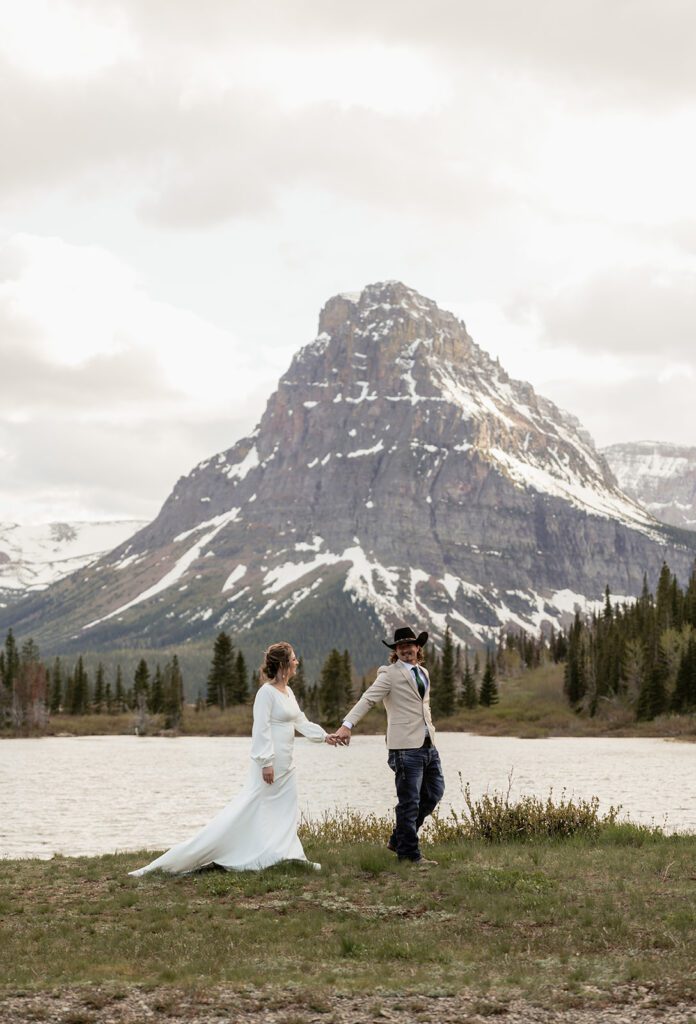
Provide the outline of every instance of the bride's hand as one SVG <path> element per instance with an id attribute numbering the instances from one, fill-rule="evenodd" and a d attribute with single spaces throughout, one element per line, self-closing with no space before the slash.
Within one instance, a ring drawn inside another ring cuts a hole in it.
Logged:
<path id="1" fill-rule="evenodd" d="M 325 738 L 326 743 L 332 746 L 336 746 L 338 741 L 335 735 L 331 734 L 327 734 Z"/>
<path id="2" fill-rule="evenodd" d="M 272 766 L 262 768 L 262 775 L 264 782 L 271 785 L 274 781 L 274 770 Z"/>

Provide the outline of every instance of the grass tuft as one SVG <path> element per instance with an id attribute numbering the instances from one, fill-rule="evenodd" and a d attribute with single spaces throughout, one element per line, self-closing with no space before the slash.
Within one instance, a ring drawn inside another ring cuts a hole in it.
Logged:
<path id="1" fill-rule="evenodd" d="M 599 810 L 599 800 L 595 796 L 588 800 L 567 798 L 564 790 L 558 800 L 551 791 L 545 800 L 531 794 L 514 801 L 510 799 L 510 791 L 487 793 L 474 800 L 469 786 L 459 774 L 465 809 L 458 812 L 453 809 L 446 815 L 435 814 L 424 826 L 422 837 L 426 842 L 439 845 L 480 840 L 491 843 L 517 842 L 543 838 L 561 840 L 579 836 L 592 838 L 601 834 L 617 845 L 639 846 L 661 835 L 663 830 L 656 826 L 642 826 L 619 820 L 620 807 L 611 807 L 602 815 Z M 393 817 L 365 814 L 346 808 L 324 813 L 317 821 L 302 817 L 299 833 L 303 841 L 327 844 L 332 849 L 339 849 L 349 843 L 373 843 L 384 845 L 393 831 Z M 368 860 L 363 870 L 376 874 L 386 869 L 388 862 Z"/>

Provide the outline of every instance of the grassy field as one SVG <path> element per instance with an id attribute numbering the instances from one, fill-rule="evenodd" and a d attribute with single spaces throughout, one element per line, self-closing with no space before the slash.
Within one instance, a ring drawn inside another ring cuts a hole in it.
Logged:
<path id="1" fill-rule="evenodd" d="M 594 837 L 495 844 L 473 841 L 437 843 L 424 851 L 440 863 L 427 871 L 399 863 L 380 843 L 304 839 L 308 856 L 324 865 L 321 874 L 287 863 L 259 873 L 206 872 L 186 877 L 128 878 L 127 871 L 151 858 L 149 853 L 70 859 L 0 861 L 1 962 L 0 1017 L 4 1020 L 58 1020 L 78 1024 L 99 1020 L 229 1019 L 298 1022 L 321 1020 L 477 1020 L 509 1013 L 518 1019 L 559 1019 L 552 1014 L 602 1008 L 641 1007 L 642 1020 L 696 1020 L 696 837 L 670 837 L 629 826 L 606 826 Z"/>
<path id="2" fill-rule="evenodd" d="M 664 715 L 648 722 L 636 722 L 632 710 L 621 704 L 607 702 L 594 717 L 576 713 L 568 705 L 563 692 L 563 665 L 548 664 L 518 676 L 499 680 L 500 700 L 493 707 L 461 708 L 452 716 L 436 720 L 437 727 L 445 731 L 469 732 L 488 735 L 507 735 L 531 738 L 550 736 L 671 736 L 687 741 L 696 739 L 696 715 Z M 250 704 L 226 709 L 207 708 L 197 711 L 190 705 L 185 708 L 179 735 L 247 736 L 251 733 L 252 714 Z M 82 716 L 56 715 L 49 721 L 48 735 L 132 734 L 136 717 L 132 713 L 118 715 L 96 714 Z M 366 716 L 355 730 L 364 733 L 383 733 L 385 729 L 384 711 L 380 705 Z M 154 734 L 163 731 L 162 716 L 150 716 L 149 731 Z M 326 723 L 331 729 L 340 723 Z"/>

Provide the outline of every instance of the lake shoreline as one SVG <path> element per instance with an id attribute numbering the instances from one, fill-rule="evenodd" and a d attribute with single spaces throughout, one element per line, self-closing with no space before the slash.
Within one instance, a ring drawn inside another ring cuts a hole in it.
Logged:
<path id="1" fill-rule="evenodd" d="M 18 740 L 0 746 L 0 802 L 4 809 L 0 857 L 92 856 L 122 850 L 168 847 L 191 836 L 242 791 L 255 767 L 249 758 L 251 738 L 222 736 L 148 737 L 144 739 L 131 734 Z M 516 799 L 524 795 L 589 800 L 596 797 L 603 812 L 617 806 L 630 820 L 649 826 L 654 823 L 671 832 L 696 834 L 696 778 L 693 772 L 693 745 L 669 738 L 575 737 L 524 739 L 442 731 L 436 740 L 447 785 L 439 814 L 460 813 L 465 806 L 465 786 L 475 798 L 496 793 Z M 356 734 L 349 747 L 334 748 L 298 737 L 294 750 L 299 808 L 306 819 L 315 821 L 344 807 L 363 814 L 392 814 L 395 800 L 393 772 L 389 769 L 384 735 Z"/>
<path id="2" fill-rule="evenodd" d="M 650 721 L 629 721 L 622 712 L 592 718 L 571 713 L 561 716 L 557 713 L 539 713 L 530 705 L 524 717 L 513 717 L 506 708 L 478 709 L 472 711 L 458 711 L 454 716 L 435 721 L 437 732 L 466 733 L 470 735 L 526 738 L 599 737 L 672 739 L 684 742 L 696 742 L 696 715 L 664 715 Z M 117 715 L 95 714 L 80 716 L 62 715 L 54 717 L 44 729 L 0 730 L 0 739 L 55 737 L 59 738 L 116 735 L 138 735 L 142 737 L 247 737 L 251 735 L 251 706 L 245 705 L 221 711 L 217 709 L 187 710 L 180 729 L 165 729 L 159 716 L 152 715 L 143 725 L 142 717 L 129 712 Z M 375 709 L 356 727 L 355 735 L 384 735 L 387 727 L 382 709 Z"/>

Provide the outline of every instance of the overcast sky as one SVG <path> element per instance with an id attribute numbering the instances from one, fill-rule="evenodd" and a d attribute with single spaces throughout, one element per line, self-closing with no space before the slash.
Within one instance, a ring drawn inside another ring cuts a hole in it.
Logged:
<path id="1" fill-rule="evenodd" d="M 507 368 L 580 418 L 599 444 L 649 438 L 696 445 L 696 60 L 696 5 L 686 0 L 391 0 L 0 0 L 0 522 L 154 516 L 176 479 L 202 458 L 228 447 L 255 423 L 294 350 L 314 338 L 319 309 L 330 295 L 384 279 L 400 279 L 463 318 L 476 341 Z"/>

